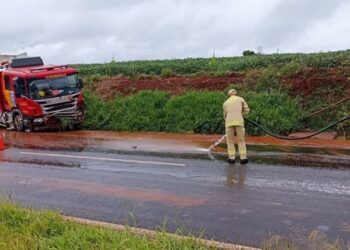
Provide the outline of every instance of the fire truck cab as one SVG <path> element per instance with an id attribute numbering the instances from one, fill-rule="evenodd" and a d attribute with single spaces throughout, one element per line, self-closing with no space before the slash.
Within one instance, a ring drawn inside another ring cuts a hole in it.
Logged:
<path id="1" fill-rule="evenodd" d="M 82 123 L 84 118 L 84 99 L 81 91 L 83 87 L 83 81 L 78 77 L 78 73 L 76 69 L 65 65 L 61 66 L 45 65 L 40 57 L 29 57 L 25 58 L 12 59 L 12 62 L 3 64 L 0 68 L 0 124 L 8 129 L 13 129 L 19 131 L 32 131 L 50 128 L 62 128 L 62 124 L 71 128 L 79 127 Z"/>

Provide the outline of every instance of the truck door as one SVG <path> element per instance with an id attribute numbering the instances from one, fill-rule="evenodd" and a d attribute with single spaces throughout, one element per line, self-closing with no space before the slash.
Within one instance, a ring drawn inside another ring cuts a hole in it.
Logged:
<path id="1" fill-rule="evenodd" d="M 4 83 L 4 77 L 1 71 L 0 72 L 0 113 L 4 112 L 5 110 L 5 101 L 4 90 L 5 92 Z"/>
<path id="2" fill-rule="evenodd" d="M 15 102 L 14 82 L 14 77 L 12 77 L 8 75 L 5 74 L 4 77 L 4 104 L 5 108 L 7 111 L 11 111 L 12 109 L 12 108 L 16 107 Z"/>

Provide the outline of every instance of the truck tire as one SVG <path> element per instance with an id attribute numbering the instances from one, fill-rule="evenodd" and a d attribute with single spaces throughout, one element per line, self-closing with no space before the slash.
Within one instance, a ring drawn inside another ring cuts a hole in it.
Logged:
<path id="1" fill-rule="evenodd" d="M 4 112 L 0 114 L 0 125 L 6 127 L 7 127 L 7 123 L 6 116 L 7 115 L 6 112 Z"/>
<path id="2" fill-rule="evenodd" d="M 82 124 L 81 123 L 79 124 L 75 124 L 73 128 L 75 129 L 73 130 L 81 130 L 82 128 Z"/>
<path id="3" fill-rule="evenodd" d="M 14 126 L 17 131 L 22 131 L 20 132 L 24 131 L 25 127 L 24 126 L 23 120 L 23 116 L 21 112 L 20 111 L 16 111 L 15 113 L 14 111 L 13 120 Z"/>

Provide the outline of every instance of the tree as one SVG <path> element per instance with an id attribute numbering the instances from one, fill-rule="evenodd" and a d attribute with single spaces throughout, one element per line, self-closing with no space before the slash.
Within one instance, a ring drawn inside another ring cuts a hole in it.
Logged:
<path id="1" fill-rule="evenodd" d="M 255 55 L 257 54 L 253 51 L 249 50 L 245 50 L 244 52 L 243 50 L 243 56 L 248 56 Z"/>

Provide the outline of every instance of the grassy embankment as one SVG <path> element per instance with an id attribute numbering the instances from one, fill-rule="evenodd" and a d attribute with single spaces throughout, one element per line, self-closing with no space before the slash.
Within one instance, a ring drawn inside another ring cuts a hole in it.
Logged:
<path id="1" fill-rule="evenodd" d="M 89 87 L 98 84 L 99 77 L 104 75 L 113 76 L 121 74 L 129 78 L 134 79 L 141 75 L 166 77 L 175 75 L 180 76 L 184 75 L 193 77 L 207 75 L 223 76 L 235 73 L 244 74 L 245 78 L 242 84 L 232 84 L 249 103 L 252 111 L 250 118 L 259 122 L 275 133 L 286 134 L 292 130 L 296 131 L 309 128 L 317 129 L 350 113 L 350 102 L 346 103 L 339 108 L 331 110 L 311 119 L 299 120 L 305 115 L 326 106 L 343 97 L 349 86 L 335 82 L 327 77 L 320 83 L 307 83 L 298 88 L 294 88 L 295 80 L 302 80 L 314 71 L 316 75 L 326 74 L 330 70 L 340 71 L 340 75 L 346 79 L 350 74 L 347 70 L 340 70 L 350 67 L 350 50 L 346 51 L 309 54 L 256 55 L 243 57 L 221 58 L 147 61 L 123 62 L 115 62 L 104 64 L 77 65 L 82 75 L 86 77 L 87 87 L 87 118 L 84 128 L 125 131 L 159 131 L 209 133 L 223 133 L 222 105 L 226 95 L 222 92 L 191 92 L 181 96 L 170 96 L 166 93 L 152 92 L 139 93 L 133 96 L 122 97 L 110 102 L 100 100 L 92 94 Z M 247 133 L 254 135 L 262 133 L 248 125 Z M 348 123 L 338 127 L 338 131 L 350 131 Z"/>
<path id="2" fill-rule="evenodd" d="M 56 213 L 46 211 L 40 212 L 30 209 L 23 209 L 11 203 L 0 202 L 0 249 L 4 250 L 33 249 L 214 249 L 205 246 L 194 237 L 190 237 L 187 239 L 179 239 L 165 233 L 163 230 L 158 232 L 153 236 L 148 236 L 137 234 L 128 229 L 121 231 L 117 231 L 106 228 L 94 226 L 84 225 L 64 220 Z"/>
<path id="3" fill-rule="evenodd" d="M 130 228 L 117 231 L 113 229 L 100 226 L 81 224 L 75 222 L 64 220 L 59 214 L 48 211 L 38 211 L 31 209 L 24 209 L 12 203 L 0 201 L 0 249 L 4 250 L 61 249 L 149 249 L 217 249 L 215 245 L 204 245 L 204 242 L 198 238 L 192 236 L 188 237 L 175 237 L 166 233 L 165 230 L 160 230 L 153 234 L 142 234 L 136 233 Z M 308 237 L 301 235 L 297 235 L 285 237 L 275 235 L 268 238 L 262 243 L 262 249 L 288 249 L 292 250 L 305 249 L 336 249 L 348 249 L 350 245 L 339 238 L 334 241 L 330 240 L 324 233 L 314 230 Z M 350 231 L 349 226 L 342 230 Z"/>
<path id="4" fill-rule="evenodd" d="M 87 129 L 126 131 L 160 131 L 189 133 L 224 133 L 224 125 L 222 111 L 222 104 L 226 97 L 222 93 L 210 92 L 191 92 L 181 96 L 170 97 L 167 93 L 154 91 L 155 92 L 146 91 L 128 97 L 118 98 L 111 102 L 102 101 L 95 96 L 87 93 L 86 97 L 87 103 L 86 121 L 84 125 Z M 254 119 L 262 123 L 269 129 L 277 133 L 286 134 L 294 127 L 298 126 L 298 118 L 301 111 L 297 108 L 297 104 L 294 100 L 289 100 L 285 94 L 275 91 L 270 93 L 263 93 L 256 95 L 250 93 L 245 97 L 249 103 L 251 110 L 250 118 Z M 260 134 L 255 128 L 248 126 L 248 134 Z"/>

